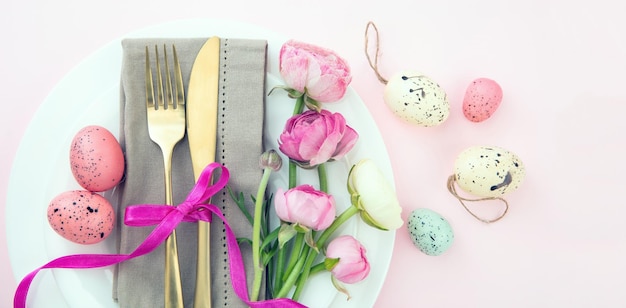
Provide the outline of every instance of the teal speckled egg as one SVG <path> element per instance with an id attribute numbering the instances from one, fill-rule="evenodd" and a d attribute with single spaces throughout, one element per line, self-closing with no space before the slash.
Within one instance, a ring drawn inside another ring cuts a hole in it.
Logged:
<path id="1" fill-rule="evenodd" d="M 454 240 L 453 230 L 447 220 L 439 214 L 429 209 L 423 208 L 412 211 L 408 219 L 408 227 L 409 233 L 414 244 L 419 250 L 428 255 L 433 256 L 438 256 L 445 252 L 452 244 Z"/>

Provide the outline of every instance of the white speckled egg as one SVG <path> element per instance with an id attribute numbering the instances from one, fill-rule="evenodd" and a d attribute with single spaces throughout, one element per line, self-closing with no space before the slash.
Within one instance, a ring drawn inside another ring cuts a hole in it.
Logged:
<path id="1" fill-rule="evenodd" d="M 499 84 L 493 80 L 486 78 L 478 78 L 471 83 L 468 87 L 465 94 L 462 107 L 464 115 L 467 119 L 473 122 L 481 122 L 491 117 L 500 105 L 502 100 L 503 94 L 502 90 Z"/>
<path id="2" fill-rule="evenodd" d="M 525 176 L 525 168 L 520 158 L 513 153 L 500 147 L 488 146 L 473 146 L 461 152 L 456 159 L 454 166 L 455 179 L 458 185 L 465 191 L 471 194 L 482 197 L 497 197 L 516 190 L 522 182 Z"/>
<path id="3" fill-rule="evenodd" d="M 428 77 L 420 73 L 412 71 L 403 71 L 390 78 L 387 83 L 384 92 L 384 100 L 393 113 L 402 119 L 410 123 L 426 127 L 436 126 L 442 123 L 448 118 L 450 111 L 449 103 L 445 91 L 438 84 Z"/>
<path id="4" fill-rule="evenodd" d="M 73 175 L 77 182 L 84 188 L 90 191 L 100 192 L 108 190 L 112 188 L 120 182 L 123 176 L 125 166 L 123 153 L 120 145 L 112 133 L 105 128 L 100 126 L 93 125 L 85 127 L 78 132 L 73 139 L 70 150 L 70 164 Z"/>
<path id="5" fill-rule="evenodd" d="M 424 253 L 430 256 L 436 256 L 440 255 L 449 249 L 453 243 L 454 239 L 454 234 L 452 228 L 447 220 L 439 214 L 429 209 L 423 208 L 412 211 L 408 219 L 408 228 L 412 241 L 417 248 Z"/>
<path id="6" fill-rule="evenodd" d="M 100 242 L 108 237 L 114 228 L 115 216 L 113 208 L 107 199 L 96 193 L 82 190 L 75 190 L 62 193 L 55 197 L 49 204 L 47 211 L 47 216 L 50 226 L 60 235 L 66 239 L 79 244 L 94 244 Z"/>

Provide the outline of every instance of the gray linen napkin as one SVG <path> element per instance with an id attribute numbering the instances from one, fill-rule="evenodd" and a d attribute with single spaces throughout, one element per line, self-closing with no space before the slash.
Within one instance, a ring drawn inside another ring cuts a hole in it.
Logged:
<path id="1" fill-rule="evenodd" d="M 127 39 L 122 42 L 123 54 L 121 85 L 121 132 L 120 141 L 125 152 L 127 168 L 124 182 L 119 186 L 118 231 L 119 253 L 130 254 L 147 236 L 154 227 L 128 227 L 123 224 L 124 208 L 129 205 L 146 203 L 159 204 L 164 203 L 164 185 L 162 156 L 159 147 L 149 139 L 146 119 L 144 78 L 145 70 L 145 46 L 149 45 L 151 52 L 157 44 L 162 57 L 162 46 L 175 44 L 180 60 L 185 86 L 188 84 L 190 72 L 197 53 L 206 39 Z M 263 151 L 262 142 L 264 107 L 267 41 L 263 40 L 233 39 L 221 38 L 219 93 L 218 133 L 216 159 L 230 170 L 231 176 L 228 186 L 237 192 L 243 192 L 247 196 L 256 192 L 262 173 L 258 165 L 259 156 Z M 114 277 L 113 296 L 121 307 L 163 307 L 164 250 L 162 245 L 150 254 L 119 264 Z M 222 221 L 216 218 L 211 225 L 211 241 L 212 299 L 214 307 L 245 307 L 232 290 L 228 269 L 225 231 Z M 192 307 L 195 284 L 197 225 L 192 223 L 181 223 L 177 229 L 177 237 L 185 303 L 185 307 Z M 182 202 L 194 183 L 188 144 L 186 137 L 176 146 L 173 156 L 173 197 L 175 205 Z M 250 237 L 251 227 L 225 189 L 213 198 L 212 202 L 221 209 L 238 237 Z M 248 273 L 252 272 L 250 248 L 244 244 L 242 251 Z M 249 286 L 252 275 L 248 274 Z"/>

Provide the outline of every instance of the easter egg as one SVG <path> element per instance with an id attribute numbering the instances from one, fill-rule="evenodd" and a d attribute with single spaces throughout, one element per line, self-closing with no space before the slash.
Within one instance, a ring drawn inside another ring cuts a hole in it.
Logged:
<path id="1" fill-rule="evenodd" d="M 407 122 L 417 125 L 427 127 L 436 126 L 444 122 L 448 117 L 450 112 L 450 108 L 445 91 L 434 81 L 428 77 L 420 73 L 411 71 L 403 71 L 391 77 L 387 82 L 384 92 L 384 101 L 394 114 Z"/>
<path id="2" fill-rule="evenodd" d="M 422 252 L 430 256 L 437 256 L 442 254 L 450 248 L 454 240 L 454 235 L 453 230 L 448 221 L 439 214 L 429 209 L 423 208 L 412 211 L 408 219 L 407 225 L 412 242 Z"/>
<path id="3" fill-rule="evenodd" d="M 71 144 L 70 153 L 70 163 L 73 176 L 80 185 L 87 190 L 98 192 L 109 190 L 118 184 L 123 177 L 125 164 L 124 161 L 124 156 L 120 145 L 112 133 L 105 128 L 100 126 L 93 125 L 82 128 L 74 137 Z"/>
<path id="4" fill-rule="evenodd" d="M 107 199 L 96 193 L 82 190 L 72 190 L 60 194 L 53 199 L 49 204 L 47 211 L 47 215 L 48 221 L 53 230 L 64 238 L 75 243 L 84 244 L 94 244 L 102 241 L 110 235 L 114 227 L 115 219 L 114 209 Z"/>
<path id="5" fill-rule="evenodd" d="M 516 190 L 522 182 L 525 176 L 525 168 L 521 159 L 513 153 L 503 148 L 492 146 L 474 146 L 466 149 L 459 154 L 456 159 L 454 165 L 454 174 L 457 184 L 465 191 L 471 194 L 482 197 L 497 197 Z"/>
<path id="6" fill-rule="evenodd" d="M 464 115 L 467 119 L 473 122 L 481 122 L 491 117 L 501 104 L 503 93 L 499 84 L 493 80 L 486 78 L 478 78 L 471 83 L 468 87 L 465 94 L 462 107 Z"/>

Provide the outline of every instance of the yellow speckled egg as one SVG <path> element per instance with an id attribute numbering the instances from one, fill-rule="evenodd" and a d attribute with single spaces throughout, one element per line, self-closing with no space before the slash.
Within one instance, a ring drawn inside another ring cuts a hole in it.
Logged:
<path id="1" fill-rule="evenodd" d="M 524 165 L 519 157 L 513 153 L 503 148 L 492 146 L 474 146 L 466 149 L 457 156 L 454 166 L 455 179 L 459 187 L 471 194 L 482 197 L 498 197 L 517 189 L 522 182 L 525 176 L 525 169 Z"/>
<path id="2" fill-rule="evenodd" d="M 450 108 L 445 91 L 434 81 L 428 77 L 420 73 L 413 71 L 402 71 L 389 79 L 384 90 L 384 100 L 387 105 L 395 115 L 409 123 L 426 127 L 436 126 L 444 122 L 448 117 L 450 112 Z"/>
<path id="3" fill-rule="evenodd" d="M 115 137 L 105 128 L 100 126 L 93 125 L 82 128 L 73 138 L 70 150 L 70 162 L 72 173 L 79 185 L 90 191 L 100 192 L 108 190 L 117 185 L 121 180 L 123 176 L 125 166 L 123 153 L 120 145 Z"/>

